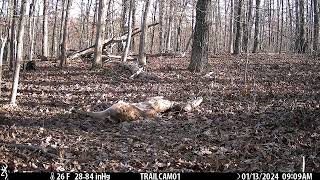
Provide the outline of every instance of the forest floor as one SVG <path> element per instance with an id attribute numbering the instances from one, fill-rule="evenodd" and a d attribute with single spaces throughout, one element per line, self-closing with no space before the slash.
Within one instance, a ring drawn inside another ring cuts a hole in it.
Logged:
<path id="1" fill-rule="evenodd" d="M 244 82 L 246 62 L 246 56 L 235 56 L 223 55 L 210 58 L 211 70 L 205 73 L 192 73 L 186 70 L 189 58 L 149 58 L 148 71 L 158 78 L 144 79 L 130 79 L 130 72 L 125 70 L 115 63 L 106 63 L 103 69 L 90 70 L 90 64 L 80 61 L 72 61 L 69 67 L 61 69 L 50 62 L 41 62 L 36 72 L 22 72 L 17 100 L 18 107 L 8 107 L 11 85 L 12 74 L 5 70 L 4 78 L 6 82 L 0 108 L 0 163 L 8 163 L 10 170 L 21 171 L 132 171 L 136 172 L 141 171 L 217 171 L 221 172 L 248 171 L 301 171 L 303 155 L 306 161 L 306 171 L 320 171 L 320 61 L 304 56 L 262 54 L 249 56 L 246 86 Z M 147 119 L 117 124 L 82 116 L 72 111 L 80 109 L 96 111 L 105 109 L 121 99 L 130 102 L 140 102 L 151 96 L 163 96 L 169 100 L 183 101 L 196 96 L 201 96 L 205 99 L 197 110 L 188 113 L 167 112 L 154 119 Z"/>

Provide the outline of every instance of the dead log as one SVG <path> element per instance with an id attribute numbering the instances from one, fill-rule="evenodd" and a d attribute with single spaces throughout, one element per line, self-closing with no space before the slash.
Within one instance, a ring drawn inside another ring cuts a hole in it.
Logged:
<path id="1" fill-rule="evenodd" d="M 191 111 L 196 108 L 202 103 L 203 99 L 202 97 L 197 98 L 193 100 L 186 102 L 178 102 L 172 101 L 165 99 L 161 96 L 157 97 L 153 97 L 149 98 L 145 101 L 138 103 L 131 103 L 120 101 L 103 111 L 97 112 L 85 112 L 81 111 L 80 114 L 89 116 L 93 118 L 105 120 L 107 118 L 112 121 L 121 122 L 128 121 L 132 121 L 147 118 L 152 118 L 156 117 L 159 113 L 163 113 L 171 110 L 175 110 L 187 112 Z"/>
<path id="2" fill-rule="evenodd" d="M 93 53 L 94 51 L 94 45 L 79 51 L 69 56 L 68 57 L 69 60 L 81 57 L 82 56 Z M 115 43 L 123 42 L 124 41 L 127 39 L 127 33 L 124 33 L 122 36 L 114 38 L 110 38 L 106 40 L 104 40 L 103 45 L 104 48 L 109 45 Z M 133 33 L 132 32 L 132 37 L 140 33 L 142 31 L 138 29 L 135 29 Z M 160 23 L 156 23 L 148 25 L 148 28 L 158 25 Z"/>

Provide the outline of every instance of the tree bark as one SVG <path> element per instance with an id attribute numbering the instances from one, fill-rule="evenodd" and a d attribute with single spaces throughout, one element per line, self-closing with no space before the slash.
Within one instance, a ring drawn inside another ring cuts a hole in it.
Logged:
<path id="1" fill-rule="evenodd" d="M 104 0 L 99 0 L 98 17 L 97 29 L 96 36 L 95 48 L 93 65 L 92 66 L 93 68 L 102 66 L 102 49 L 104 36 L 103 34 L 105 26 L 104 14 L 106 3 L 106 1 Z"/>
<path id="2" fill-rule="evenodd" d="M 304 15 L 304 0 L 299 0 L 299 15 L 300 19 L 299 26 L 300 26 L 299 29 L 299 36 L 298 40 L 299 42 L 298 53 L 305 53 L 305 31 L 304 26 L 305 22 Z"/>
<path id="3" fill-rule="evenodd" d="M 18 11 L 18 7 L 17 7 L 18 5 L 17 0 L 13 0 L 13 9 L 12 16 L 11 29 L 10 48 L 10 70 L 12 70 L 14 65 L 14 63 L 16 60 L 16 56 L 15 45 L 16 45 L 15 43 L 17 38 L 16 35 L 15 31 L 16 23 L 16 18 L 18 14 L 17 15 Z"/>
<path id="4" fill-rule="evenodd" d="M 42 27 L 43 31 L 42 48 L 42 55 L 46 57 L 48 57 L 48 16 L 47 14 L 48 2 L 47 0 L 43 0 L 43 25 Z"/>
<path id="5" fill-rule="evenodd" d="M 4 50 L 7 40 L 7 36 L 3 37 L 1 37 L 0 52 L 0 96 L 1 98 L 2 90 L 1 92 L 2 84 L 2 70 L 3 60 Z"/>
<path id="6" fill-rule="evenodd" d="M 173 7 L 174 0 L 170 0 L 169 18 L 168 27 L 166 39 L 166 51 L 170 51 L 171 49 L 171 43 L 172 29 L 173 15 L 174 11 L 173 13 L 174 5 Z"/>
<path id="7" fill-rule="evenodd" d="M 157 1 L 159 2 L 159 53 L 163 53 L 164 51 L 164 24 L 163 20 L 164 22 L 164 15 L 165 3 L 164 1 L 166 0 L 161 0 Z"/>
<path id="8" fill-rule="evenodd" d="M 233 42 L 234 28 L 233 26 L 234 22 L 233 24 L 234 20 L 234 5 L 233 0 L 230 0 L 230 18 L 229 22 L 230 26 L 229 33 L 229 41 L 228 45 L 229 45 L 228 49 L 229 53 L 232 53 L 233 51 Z"/>
<path id="9" fill-rule="evenodd" d="M 234 46 L 234 50 L 233 54 L 239 54 L 240 52 L 240 45 L 241 29 L 241 17 L 242 1 L 244 0 L 238 0 L 237 7 L 236 18 L 235 16 L 236 24 L 236 32 Z"/>
<path id="10" fill-rule="evenodd" d="M 147 33 L 147 21 L 148 13 L 150 6 L 150 0 L 145 0 L 145 9 L 143 15 L 143 19 L 141 29 L 140 39 L 139 50 L 139 59 L 138 57 L 139 63 L 140 65 L 145 66 L 147 62 L 146 61 L 146 55 L 145 57 L 146 51 L 146 46 L 145 48 Z"/>
<path id="11" fill-rule="evenodd" d="M 122 57 L 122 61 L 125 62 L 127 61 L 127 57 L 129 53 L 131 41 L 132 33 L 132 24 L 133 8 L 133 3 L 135 3 L 134 0 L 130 0 L 129 11 L 129 15 L 128 19 L 129 17 L 128 24 L 128 33 L 126 42 L 126 46 Z"/>
<path id="12" fill-rule="evenodd" d="M 243 50 L 244 52 L 248 52 L 248 43 L 251 29 L 251 25 L 252 11 L 252 1 L 254 0 L 249 0 L 248 11 L 246 22 L 245 24 L 244 22 L 244 27 L 243 44 Z"/>
<path id="13" fill-rule="evenodd" d="M 260 22 L 259 17 L 260 19 L 259 15 L 260 1 L 261 0 L 256 0 L 256 4 L 255 17 L 255 23 L 254 27 L 255 25 L 254 36 L 254 40 L 253 51 L 251 52 L 255 53 L 257 52 L 259 40 L 258 41 L 259 27 L 259 20 Z"/>
<path id="14" fill-rule="evenodd" d="M 318 52 L 319 30 L 319 15 L 318 2 L 317 0 L 313 0 L 314 4 L 314 8 L 313 12 L 314 17 L 313 32 L 313 54 L 319 53 Z"/>
<path id="15" fill-rule="evenodd" d="M 36 0 L 32 0 L 32 3 L 30 4 L 29 13 L 29 41 L 30 45 L 29 46 L 28 61 L 32 61 L 33 57 L 34 47 L 34 42 L 35 26 L 35 16 L 34 18 L 36 4 L 37 2 Z M 25 65 L 24 68 L 26 67 Z"/>
<path id="16" fill-rule="evenodd" d="M 21 5 L 19 21 L 17 39 L 18 37 L 17 54 L 17 58 L 15 66 L 15 70 L 14 75 L 12 87 L 11 99 L 10 104 L 12 105 L 16 105 L 16 100 L 18 87 L 20 70 L 21 63 L 23 60 L 23 56 L 22 58 L 23 52 L 23 42 L 24 30 L 25 16 L 24 16 L 26 9 L 26 1 L 28 0 L 22 0 Z"/>
<path id="17" fill-rule="evenodd" d="M 67 1 L 67 5 L 65 14 L 63 33 L 62 39 L 61 52 L 61 56 L 60 67 L 66 66 L 68 62 L 67 61 L 67 56 L 66 52 L 67 46 L 67 39 L 68 27 L 69 15 L 69 11 L 71 6 L 72 0 L 64 0 Z"/>
<path id="18" fill-rule="evenodd" d="M 193 71 L 200 72 L 202 71 L 207 67 L 208 63 L 208 57 L 209 33 L 210 27 L 212 22 L 210 22 L 211 6 L 211 0 L 198 0 L 196 7 L 197 11 L 196 12 L 196 16 L 195 33 L 194 31 L 192 50 L 191 61 L 188 68 L 190 72 L 195 72 Z"/>
<path id="19" fill-rule="evenodd" d="M 66 3 L 69 0 L 62 0 L 61 9 L 61 21 L 60 25 L 59 38 L 59 52 L 58 50 L 60 58 L 62 57 L 62 47 L 63 37 L 65 17 L 66 7 L 65 9 Z"/>
<path id="20" fill-rule="evenodd" d="M 57 19 L 58 17 L 58 8 L 59 0 L 56 1 L 55 12 L 54 22 L 53 29 L 52 38 L 51 51 L 51 55 L 52 57 L 57 56 L 57 51 L 56 36 Z"/>

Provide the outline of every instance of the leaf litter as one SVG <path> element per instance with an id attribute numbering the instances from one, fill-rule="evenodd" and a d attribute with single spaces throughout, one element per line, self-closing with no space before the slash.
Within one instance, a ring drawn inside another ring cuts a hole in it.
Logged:
<path id="1" fill-rule="evenodd" d="M 18 93 L 18 106 L 14 107 L 3 105 L 0 109 L 0 155 L 1 163 L 7 163 L 12 171 L 132 171 L 136 172 L 147 171 L 181 171 L 185 172 L 206 171 L 230 172 L 239 171 L 300 171 L 302 166 L 302 157 L 306 157 L 306 171 L 320 171 L 320 61 L 306 56 L 282 54 L 260 54 L 248 56 L 249 60 L 246 85 L 244 81 L 246 56 L 221 55 L 210 58 L 211 69 L 203 73 L 192 73 L 187 71 L 188 58 L 150 58 L 147 70 L 158 78 L 130 79 L 131 73 L 114 63 L 106 63 L 102 69 L 90 70 L 90 65 L 78 60 L 72 61 L 69 67 L 60 69 L 47 62 L 41 62 L 36 72 L 22 72 Z M 177 112 L 161 113 L 157 118 L 117 124 L 78 115 L 74 110 L 97 111 L 105 109 L 120 100 L 131 102 L 139 102 L 153 96 L 163 96 L 174 101 L 184 101 L 201 95 L 205 100 L 198 109 L 187 113 Z M 12 73 L 5 71 L 2 104 L 8 104 L 10 95 Z"/>

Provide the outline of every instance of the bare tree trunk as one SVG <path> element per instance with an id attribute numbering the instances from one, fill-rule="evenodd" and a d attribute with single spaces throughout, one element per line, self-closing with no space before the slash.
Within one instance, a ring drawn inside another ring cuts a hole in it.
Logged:
<path id="1" fill-rule="evenodd" d="M 122 34 L 126 32 L 127 31 L 126 29 L 127 17 L 127 13 L 128 7 L 127 0 L 122 0 L 122 11 L 120 26 L 121 31 L 120 34 Z M 119 54 L 121 52 L 123 52 L 124 48 L 122 43 L 118 43 L 118 50 Z"/>
<path id="2" fill-rule="evenodd" d="M 125 62 L 127 61 L 127 57 L 129 53 L 131 41 L 132 31 L 132 24 L 133 8 L 133 4 L 135 3 L 134 0 L 130 0 L 129 11 L 129 15 L 128 19 L 129 17 L 128 24 L 128 34 L 126 42 L 126 46 L 122 57 L 122 61 Z"/>
<path id="3" fill-rule="evenodd" d="M 210 33 L 209 32 L 211 24 L 210 20 L 211 8 L 211 0 L 198 0 L 196 8 L 197 9 L 196 14 L 196 22 L 194 35 L 193 40 L 192 50 L 191 61 L 188 68 L 190 72 L 195 72 L 193 71 L 199 72 L 203 71 L 206 68 L 208 64 L 208 52 L 209 48 L 208 46 Z"/>
<path id="4" fill-rule="evenodd" d="M 295 0 L 295 52 L 299 52 L 299 48 L 300 50 L 299 45 L 300 45 L 299 38 L 300 27 L 299 24 L 300 23 L 299 20 L 300 22 L 299 18 L 300 20 L 299 13 L 299 0 Z"/>
<path id="5" fill-rule="evenodd" d="M 231 8 L 230 16 L 229 25 L 230 23 L 229 36 L 229 41 L 228 45 L 229 45 L 228 49 L 229 53 L 232 53 L 233 51 L 233 28 L 234 30 L 233 25 L 234 16 L 233 18 L 234 12 L 234 5 L 233 0 L 230 0 L 230 4 Z"/>
<path id="6" fill-rule="evenodd" d="M 142 31 L 140 36 L 139 53 L 139 59 L 138 57 L 139 63 L 140 65 L 145 66 L 146 64 L 146 46 L 145 48 L 147 33 L 147 18 L 150 5 L 150 0 L 145 0 L 145 8 L 143 16 L 142 26 L 141 27 L 141 31 Z"/>
<path id="7" fill-rule="evenodd" d="M 105 26 L 104 13 L 106 4 L 106 0 L 99 0 L 98 18 L 97 27 L 96 38 L 94 55 L 94 59 L 92 67 L 94 68 L 97 67 L 101 67 L 102 65 L 102 48 L 104 37 L 103 33 L 104 31 Z"/>
<path id="8" fill-rule="evenodd" d="M 42 25 L 43 31 L 42 48 L 42 55 L 46 57 L 48 57 L 48 16 L 47 14 L 48 2 L 47 0 L 43 0 L 43 27 Z"/>
<path id="9" fill-rule="evenodd" d="M 160 0 L 158 1 L 159 3 L 159 53 L 163 53 L 164 51 L 164 30 L 165 32 L 164 27 L 164 14 L 165 4 L 165 0 Z"/>
<path id="10" fill-rule="evenodd" d="M 238 0 L 237 7 L 237 11 L 235 19 L 236 19 L 236 34 L 234 46 L 234 50 L 233 54 L 239 54 L 240 52 L 240 45 L 241 29 L 241 17 L 242 1 L 244 0 Z"/>
<path id="11" fill-rule="evenodd" d="M 79 16 L 80 20 L 80 37 L 79 42 L 78 49 L 82 49 L 84 41 L 85 35 L 85 21 L 84 6 L 84 0 L 81 0 L 80 5 L 80 18 Z"/>
<path id="12" fill-rule="evenodd" d="M 249 35 L 251 28 L 250 29 L 251 25 L 252 11 L 252 1 L 254 0 L 249 0 L 248 11 L 246 23 L 244 23 L 244 27 L 243 44 L 243 50 L 244 52 L 248 52 L 248 44 L 250 33 Z"/>
<path id="13" fill-rule="evenodd" d="M 153 53 L 154 39 L 155 31 L 155 27 L 153 27 L 152 29 L 151 36 L 151 40 L 150 51 L 151 55 Z M 154 9 L 152 19 L 152 24 L 155 23 L 156 19 L 157 4 L 158 3 L 154 2 L 153 7 Z"/>
<path id="14" fill-rule="evenodd" d="M 259 40 L 258 41 L 259 27 L 259 12 L 260 4 L 260 0 L 256 0 L 256 4 L 255 17 L 255 24 L 254 39 L 253 51 L 251 52 L 255 53 L 257 52 Z"/>
<path id="15" fill-rule="evenodd" d="M 14 65 L 14 63 L 16 60 L 16 53 L 15 49 L 16 35 L 15 29 L 16 23 L 16 19 L 18 10 L 16 9 L 18 9 L 17 0 L 13 0 L 13 11 L 12 15 L 11 30 L 10 47 L 10 70 L 12 70 Z"/>
<path id="16" fill-rule="evenodd" d="M 133 4 L 132 20 L 132 28 L 135 29 L 136 23 L 136 15 L 135 17 L 136 11 L 136 3 Z M 131 46 L 132 51 L 136 50 L 135 49 L 135 39 L 136 38 L 132 37 L 132 41 Z"/>
<path id="17" fill-rule="evenodd" d="M 0 54 L 0 96 L 1 98 L 2 90 L 1 92 L 2 84 L 2 68 L 3 60 L 4 50 L 7 40 L 7 36 L 3 36 L 5 37 L 1 37 L 0 41 L 1 39 Z"/>
<path id="18" fill-rule="evenodd" d="M 32 3 L 30 4 L 29 13 L 29 26 L 28 24 L 29 28 L 29 44 L 30 42 L 29 48 L 28 61 L 32 61 L 33 57 L 34 41 L 35 24 L 35 16 L 34 18 L 36 4 L 37 2 L 36 0 L 32 0 Z M 24 68 L 26 67 L 25 65 Z"/>
<path id="19" fill-rule="evenodd" d="M 318 53 L 318 47 L 319 31 L 319 15 L 318 2 L 317 0 L 313 0 L 314 4 L 314 8 L 313 12 L 314 17 L 313 32 L 313 52 L 314 54 Z"/>
<path id="20" fill-rule="evenodd" d="M 26 9 L 26 1 L 28 0 L 22 0 L 21 5 L 19 22 L 18 29 L 18 33 L 17 35 L 18 39 L 18 43 L 17 48 L 18 46 L 17 53 L 17 58 L 16 62 L 14 75 L 12 87 L 11 100 L 10 104 L 12 105 L 16 105 L 16 99 L 18 87 L 20 70 L 21 63 L 23 59 L 23 42 L 24 30 L 25 16 L 24 16 Z"/>
<path id="21" fill-rule="evenodd" d="M 283 0 L 281 0 L 281 23 L 280 38 L 279 53 L 283 52 L 282 51 L 283 39 L 283 35 L 284 21 L 284 5 Z"/>
<path id="22" fill-rule="evenodd" d="M 173 13 L 174 5 L 173 7 L 174 0 L 170 0 L 170 4 L 169 17 L 168 27 L 166 41 L 166 51 L 170 51 L 171 49 L 171 44 L 172 28 L 173 17 Z"/>
<path id="23" fill-rule="evenodd" d="M 293 30 L 294 30 L 293 26 L 292 9 L 290 4 L 290 0 L 287 1 L 288 6 L 288 10 L 289 14 L 288 13 L 289 17 L 289 28 L 288 26 L 289 32 L 289 37 L 293 37 Z M 289 47 L 291 50 L 294 49 L 293 44 L 295 43 L 291 43 Z"/>
<path id="24" fill-rule="evenodd" d="M 195 18 L 194 14 L 195 8 L 195 4 L 194 6 L 195 2 L 193 0 L 192 3 L 192 16 L 191 27 L 191 31 L 192 31 L 190 36 L 185 47 L 185 51 L 187 52 L 188 50 L 194 35 L 194 26 Z"/>
<path id="25" fill-rule="evenodd" d="M 71 3 L 72 0 L 64 0 L 67 1 L 67 5 L 65 15 L 65 19 L 63 20 L 64 24 L 62 39 L 61 50 L 61 58 L 60 65 L 61 67 L 66 66 L 68 62 L 67 61 L 67 56 L 66 52 L 67 46 L 67 37 L 68 29 L 69 13 L 71 5 L 72 1 Z"/>
<path id="26" fill-rule="evenodd" d="M 305 25 L 304 21 L 305 23 L 304 16 L 304 0 L 299 0 L 299 16 L 300 18 L 299 27 L 300 25 L 299 30 L 299 47 L 298 52 L 301 53 L 305 53 L 305 39 L 304 35 L 305 37 L 304 23 Z"/>
<path id="27" fill-rule="evenodd" d="M 56 36 L 57 19 L 58 17 L 58 8 L 59 0 L 56 1 L 55 11 L 55 15 L 52 34 L 52 38 L 51 51 L 51 55 L 52 57 L 57 56 L 57 51 Z"/>
<path id="28" fill-rule="evenodd" d="M 90 35 L 89 31 L 90 21 L 90 12 L 92 4 L 92 0 L 88 0 L 88 4 L 86 10 L 86 20 L 85 27 L 86 41 L 86 45 L 87 47 L 91 45 L 90 42 Z M 111 3 L 111 0 L 110 1 Z M 107 20 L 108 22 L 108 19 Z"/>
<path id="29" fill-rule="evenodd" d="M 91 44 L 94 44 L 95 37 L 94 39 L 95 31 L 95 29 L 97 22 L 98 6 L 98 4 L 97 0 L 95 2 L 94 12 L 93 10 L 94 13 L 92 25 L 92 30 L 91 28 L 92 33 L 91 34 L 91 39 L 90 37 L 91 41 Z"/>
<path id="30" fill-rule="evenodd" d="M 58 50 L 60 58 L 62 57 L 62 45 L 63 37 L 64 27 L 65 15 L 66 7 L 65 9 L 66 3 L 69 0 L 62 0 L 61 15 L 61 21 L 59 35 L 59 52 Z"/>

